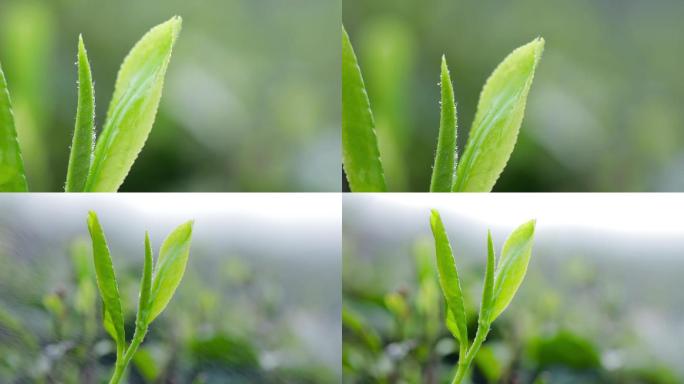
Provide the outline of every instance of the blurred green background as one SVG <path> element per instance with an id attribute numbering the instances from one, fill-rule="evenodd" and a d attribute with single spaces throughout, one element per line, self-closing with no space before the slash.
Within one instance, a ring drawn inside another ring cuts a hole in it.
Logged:
<path id="1" fill-rule="evenodd" d="M 158 383 L 233 384 L 262 383 L 271 384 L 330 383 L 339 381 L 341 353 L 340 296 L 341 263 L 340 200 L 326 193 L 316 196 L 287 195 L 275 201 L 260 194 L 239 195 L 233 194 L 207 195 L 145 194 L 70 196 L 62 194 L 13 194 L 0 199 L 0 354 L 0 382 L 16 384 L 62 383 L 67 384 L 106 384 L 114 365 L 115 347 L 101 323 L 101 301 L 97 292 L 86 217 L 88 209 L 97 211 L 106 235 L 118 279 L 129 342 L 133 332 L 144 249 L 144 232 L 148 229 L 155 255 L 164 239 L 176 225 L 195 219 L 191 251 L 184 277 L 168 307 L 154 322 L 128 370 L 128 384 Z"/>
<path id="2" fill-rule="evenodd" d="M 439 122 L 439 69 L 441 54 L 446 54 L 454 84 L 459 120 L 459 149 L 464 147 L 481 87 L 496 65 L 513 49 L 539 36 L 546 38 L 546 48 L 532 87 L 518 144 L 495 190 L 504 191 L 684 191 L 684 76 L 681 70 L 684 53 L 682 42 L 684 3 L 674 0 L 643 1 L 585 0 L 572 1 L 527 0 L 502 2 L 471 0 L 428 0 L 419 2 L 406 0 L 344 0 L 343 19 L 356 50 L 368 89 L 375 116 L 388 185 L 391 190 L 426 191 L 428 187 Z"/>
<path id="3" fill-rule="evenodd" d="M 458 344 L 444 324 L 444 300 L 438 284 L 433 241 L 429 224 L 430 208 L 439 209 L 452 246 L 466 300 L 470 338 L 475 335 L 486 257 L 487 229 L 491 229 L 497 256 L 509 234 L 521 223 L 536 217 L 535 243 L 526 277 L 508 309 L 492 325 L 492 330 L 474 362 L 470 381 L 464 384 L 572 384 L 681 384 L 684 374 L 681 357 L 684 353 L 684 296 L 681 289 L 681 274 L 684 269 L 684 226 L 678 219 L 669 219 L 675 211 L 677 217 L 684 209 L 684 200 L 679 195 L 655 200 L 642 195 L 622 198 L 600 195 L 576 197 L 553 195 L 470 194 L 466 196 L 449 194 L 439 197 L 406 194 L 390 196 L 348 194 L 343 198 L 343 383 L 395 383 L 450 384 L 458 357 Z"/>
<path id="4" fill-rule="evenodd" d="M 142 1 L 28 0 L 1 0 L 0 5 L 0 58 L 10 87 L 30 188 L 34 191 L 57 191 L 63 189 L 76 109 L 76 51 L 79 32 L 83 34 L 93 71 L 97 106 L 96 123 L 99 130 L 103 124 L 119 65 L 134 43 L 149 29 L 175 15 L 184 17 L 183 30 L 174 51 L 157 120 L 146 145 L 123 186 L 121 191 L 339 191 L 340 127 L 340 48 L 330 43 L 339 40 L 340 4 L 335 1 L 301 0 L 205 0 L 199 1 L 165 0 Z"/>

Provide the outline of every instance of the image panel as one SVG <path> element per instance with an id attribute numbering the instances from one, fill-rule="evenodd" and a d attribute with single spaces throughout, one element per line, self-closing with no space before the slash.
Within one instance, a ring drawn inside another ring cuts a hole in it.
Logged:
<path id="1" fill-rule="evenodd" d="M 64 191 L 69 165 L 88 163 L 94 125 L 98 140 L 91 171 L 74 170 L 75 176 L 83 172 L 90 180 L 74 187 L 73 191 L 194 192 L 297 192 L 340 191 L 339 167 L 340 151 L 340 58 L 339 41 L 341 10 L 339 1 L 298 0 L 292 1 L 209 0 L 199 3 L 179 0 L 65 1 L 39 0 L 3 0 L 0 4 L 0 62 L 5 79 L 0 86 L 0 191 L 37 191 Z M 26 182 L 7 182 L 20 174 L 25 175 Z M 24 166 L 18 165 L 14 154 L 20 151 Z M 77 141 L 72 139 L 75 126 L 80 127 Z M 10 128 L 10 110 L 16 127 Z M 162 24 L 151 36 L 145 33 Z M 11 103 L 4 102 L 7 89 Z M 81 149 L 75 156 L 70 148 Z"/>
<path id="2" fill-rule="evenodd" d="M 646 2 L 635 0 L 616 2 L 595 1 L 525 0 L 501 4 L 475 0 L 426 2 L 345 0 L 343 4 L 343 23 L 356 56 L 374 120 L 376 142 L 359 134 L 365 120 L 343 115 L 355 128 L 356 144 L 348 147 L 360 148 L 359 140 L 378 150 L 369 159 L 380 157 L 388 191 L 423 192 L 430 188 L 440 128 L 456 126 L 440 116 L 445 106 L 455 106 L 457 136 L 446 135 L 441 143 L 458 153 L 459 175 L 468 173 L 468 164 L 478 149 L 488 148 L 487 159 L 501 154 L 510 161 L 497 164 L 496 172 L 503 171 L 493 187 L 496 192 L 619 192 L 684 191 L 684 144 L 684 113 L 680 107 L 684 92 L 684 76 L 679 67 L 684 51 L 676 48 L 684 28 L 680 21 L 684 3 L 675 1 Z M 527 97 L 521 124 L 512 117 L 511 109 L 519 101 L 516 83 L 529 66 L 508 66 L 509 73 L 495 81 L 494 71 L 516 48 L 542 41 L 543 48 Z M 514 139 L 493 147 L 486 144 L 487 129 L 492 138 L 512 135 Z M 349 183 L 349 171 L 343 188 L 358 192 L 372 191 Z M 448 84 L 452 85 L 453 101 L 443 96 Z M 349 111 L 364 98 L 348 98 Z M 344 84 L 349 88 L 362 88 L 350 80 Z M 449 70 L 445 81 L 442 64 Z"/>
<path id="3" fill-rule="evenodd" d="M 341 250 L 341 205 L 339 196 L 324 194 L 108 194 L 86 195 L 44 194 L 7 194 L 0 197 L 0 353 L 0 383 L 330 383 L 340 381 L 341 339 Z M 146 233 L 149 237 L 151 261 L 146 263 Z"/>
<path id="4" fill-rule="evenodd" d="M 684 297 L 681 293 L 681 275 L 684 270 L 684 225 L 679 218 L 684 214 L 684 196 L 661 194 L 440 194 L 345 194 L 343 202 L 343 383 L 562 383 L 680 383 L 684 378 L 680 357 L 684 354 Z M 489 250 L 488 230 L 491 234 L 491 254 Z"/>

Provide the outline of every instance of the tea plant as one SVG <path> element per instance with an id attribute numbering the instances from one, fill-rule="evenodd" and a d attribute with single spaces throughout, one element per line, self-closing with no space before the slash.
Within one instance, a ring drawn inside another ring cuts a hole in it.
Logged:
<path id="1" fill-rule="evenodd" d="M 116 278 L 105 236 L 96 214 L 91 211 L 88 217 L 88 227 L 92 241 L 93 253 L 98 288 L 103 301 L 103 324 L 105 329 L 114 340 L 116 345 L 116 360 L 114 372 L 109 384 L 119 383 L 127 367 L 143 340 L 150 324 L 165 308 L 171 299 L 183 276 L 188 259 L 192 234 L 192 220 L 177 227 L 163 242 L 156 263 L 153 267 L 153 259 L 148 232 L 145 236 L 145 255 L 134 334 L 130 345 L 126 343 L 123 312 Z"/>
<path id="2" fill-rule="evenodd" d="M 457 118 L 453 89 L 446 60 L 443 55 L 441 65 L 441 112 L 438 142 L 430 186 L 430 192 L 487 192 L 491 191 L 512 153 L 523 118 L 527 98 L 537 65 L 542 55 L 545 40 L 538 38 L 516 49 L 503 60 L 489 77 L 482 90 L 475 116 L 461 161 L 457 163 Z M 359 65 L 348 35 L 343 27 L 342 48 L 342 123 L 343 165 L 350 188 L 353 192 L 382 192 L 387 190 L 380 153 L 378 147 L 372 110 Z"/>
<path id="3" fill-rule="evenodd" d="M 532 251 L 535 226 L 534 220 L 521 225 L 507 238 L 497 264 L 491 234 L 488 232 L 487 260 L 482 297 L 476 334 L 471 344 L 468 336 L 467 319 L 462 290 L 452 250 L 445 229 L 438 211 L 432 210 L 430 222 L 435 242 L 437 265 L 440 285 L 446 301 L 446 326 L 459 343 L 459 358 L 456 372 L 451 384 L 461 383 L 476 355 L 486 338 L 492 323 L 509 305 L 524 278 Z"/>
<path id="4" fill-rule="evenodd" d="M 175 17 L 153 28 L 139 40 L 124 60 L 119 71 L 103 130 L 96 142 L 94 125 L 95 103 L 92 75 L 83 39 L 79 35 L 78 54 L 78 100 L 75 125 L 64 192 L 116 192 L 125 179 L 151 131 L 161 97 L 164 79 L 174 45 L 180 31 L 182 22 L 181 17 Z M 17 136 L 7 83 L 3 72 L 0 66 L 0 192 L 28 192 L 21 151 Z"/>

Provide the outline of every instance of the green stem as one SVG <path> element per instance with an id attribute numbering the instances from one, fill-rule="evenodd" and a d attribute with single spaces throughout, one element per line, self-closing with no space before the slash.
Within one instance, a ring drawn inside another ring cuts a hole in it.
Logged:
<path id="1" fill-rule="evenodd" d="M 143 340 L 147 331 L 146 327 L 137 326 L 134 334 L 133 339 L 130 345 L 126 350 L 122 358 L 120 360 L 117 356 L 117 361 L 115 365 L 115 369 L 109 384 L 118 384 L 121 380 L 130 361 L 136 352 Z"/>
<path id="2" fill-rule="evenodd" d="M 470 366 L 481 346 L 485 340 L 490 329 L 490 325 L 486 323 L 479 323 L 475 338 L 472 344 L 465 355 L 460 354 L 457 371 L 451 384 L 460 384 L 468 371 Z"/>

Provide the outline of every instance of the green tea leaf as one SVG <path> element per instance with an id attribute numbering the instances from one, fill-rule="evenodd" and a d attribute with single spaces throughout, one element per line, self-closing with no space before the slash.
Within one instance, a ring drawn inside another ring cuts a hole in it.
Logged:
<path id="1" fill-rule="evenodd" d="M 147 317 L 149 310 L 150 293 L 151 289 L 153 256 L 148 233 L 147 231 L 145 234 L 145 255 L 143 271 L 143 275 L 141 281 L 141 286 L 139 296 L 139 301 L 136 325 L 143 327 L 147 322 Z"/>
<path id="2" fill-rule="evenodd" d="M 342 48 L 342 126 L 343 164 L 351 190 L 355 192 L 382 192 L 387 190 L 374 126 L 374 121 L 368 97 L 356 56 L 347 33 L 343 27 Z"/>
<path id="3" fill-rule="evenodd" d="M 190 248 L 193 222 L 189 221 L 176 228 L 163 242 L 155 268 L 150 298 L 149 310 L 147 322 L 150 323 L 163 311 L 172 297 L 183 276 L 186 266 Z"/>
<path id="4" fill-rule="evenodd" d="M 173 47 L 181 28 L 181 17 L 175 17 L 153 28 L 134 46 L 124 61 L 118 75 L 113 96 L 103 130 L 97 142 L 90 174 L 86 186 L 86 191 L 116 192 L 123 182 L 139 153 L 142 149 L 153 125 L 162 93 L 164 78 L 170 59 Z"/>
<path id="5" fill-rule="evenodd" d="M 95 212 L 90 211 L 88 218 L 88 226 L 92 242 L 93 254 L 97 284 L 103 301 L 104 311 L 104 326 L 116 342 L 118 351 L 122 351 L 125 346 L 125 336 L 123 312 L 116 278 L 110 254 L 104 233 Z"/>
<path id="6" fill-rule="evenodd" d="M 431 181 L 430 192 L 450 192 L 452 187 L 456 166 L 457 136 L 457 117 L 453 89 L 445 56 L 443 56 L 441 67 L 441 113 L 439 133 L 437 148 Z"/>
<path id="7" fill-rule="evenodd" d="M 487 192 L 491 191 L 509 159 L 515 145 L 524 114 L 527 97 L 531 86 L 536 67 L 541 57 L 544 45 L 542 37 L 537 39 L 515 50 L 496 68 L 483 87 L 474 121 L 471 128 L 467 144 L 457 169 L 457 176 L 452 191 Z"/>
<path id="8" fill-rule="evenodd" d="M 507 307 L 517 291 L 525 276 L 531 253 L 533 244 L 536 221 L 532 220 L 517 228 L 508 238 L 505 242 L 496 272 L 494 280 L 494 305 L 491 317 L 491 321 L 498 317 Z"/>
<path id="9" fill-rule="evenodd" d="M 0 192 L 27 192 L 28 188 L 25 176 L 24 166 L 15 126 L 14 117 L 12 112 L 9 91 L 2 67 L 0 67 Z"/>
<path id="10" fill-rule="evenodd" d="M 144 378 L 146 383 L 152 383 L 156 382 L 161 372 L 159 367 L 156 362 L 152 353 L 148 349 L 144 348 L 140 348 L 134 356 L 132 360 L 137 369 L 140 374 Z"/>
<path id="11" fill-rule="evenodd" d="M 78 53 L 78 77 L 79 81 L 78 94 L 78 101 L 75 126 L 70 155 L 65 188 L 65 192 L 81 192 L 84 190 L 90 169 L 92 160 L 95 137 L 94 125 L 95 107 L 94 90 L 92 80 L 91 70 L 82 36 L 79 36 Z"/>
<path id="12" fill-rule="evenodd" d="M 366 345 L 369 349 L 375 352 L 380 351 L 382 344 L 379 336 L 374 329 L 367 324 L 361 316 L 344 305 L 342 308 L 342 322 L 345 332 L 349 331 L 357 335 Z"/>
<path id="13" fill-rule="evenodd" d="M 483 292 L 479 318 L 480 323 L 491 324 L 490 320 L 493 304 L 494 278 L 494 273 L 496 261 L 492 237 L 491 236 L 491 231 L 488 231 L 488 249 L 486 269 L 483 287 Z"/>
<path id="14" fill-rule="evenodd" d="M 447 326 L 449 321 L 449 313 L 453 313 L 453 320 L 457 327 L 460 342 L 464 343 L 468 343 L 467 322 L 464 301 L 457 270 L 451 247 L 440 216 L 437 210 L 433 209 L 430 222 L 435 242 L 436 254 L 439 279 L 443 294 L 447 303 Z"/>

